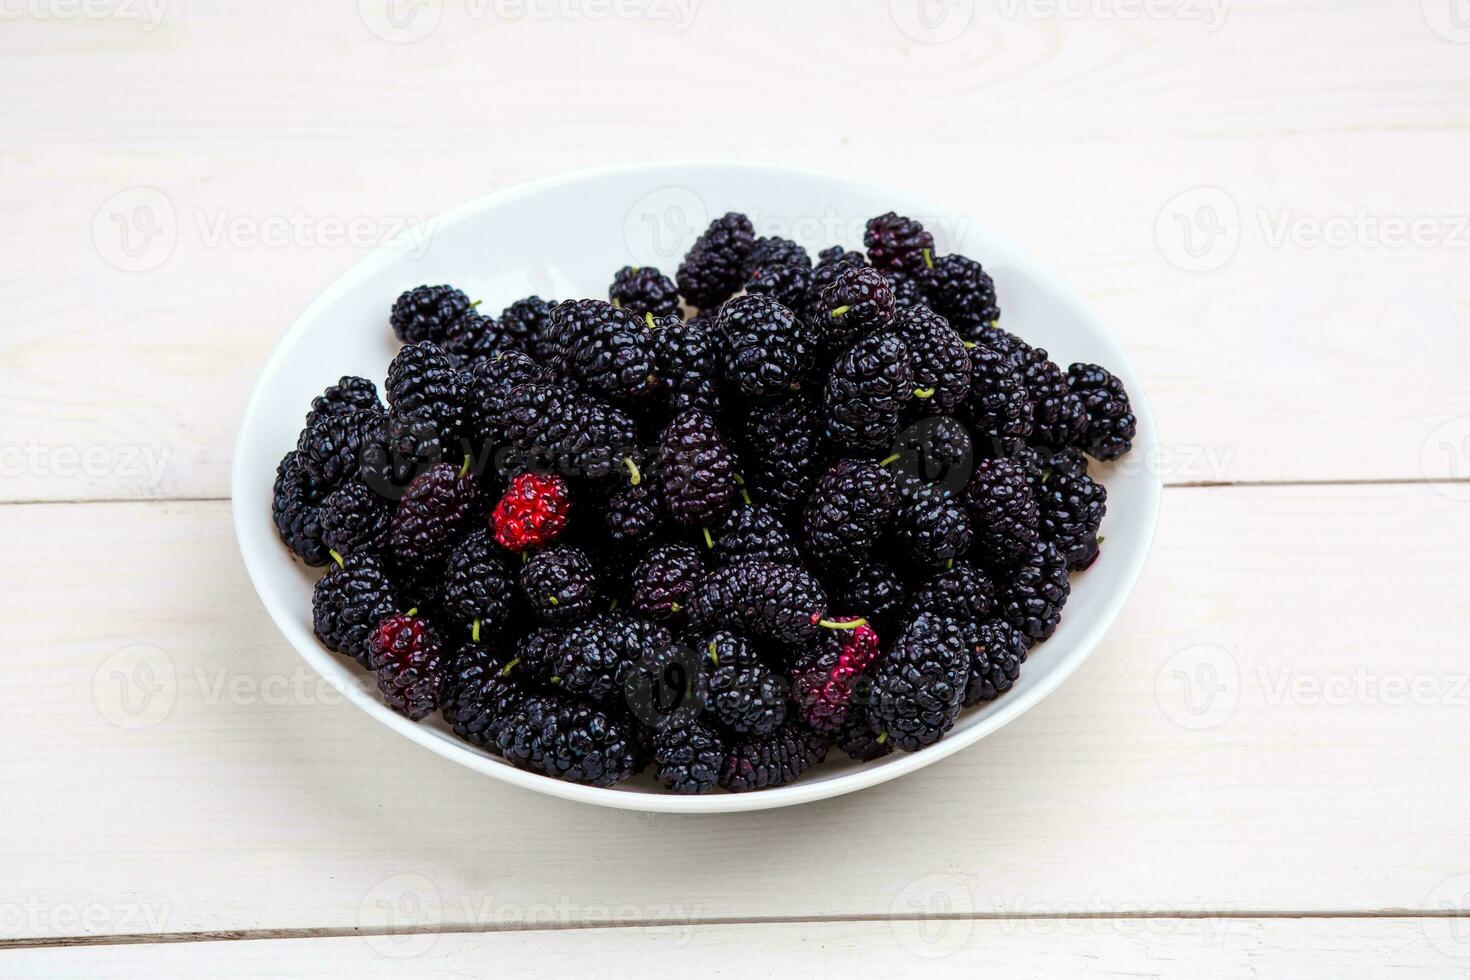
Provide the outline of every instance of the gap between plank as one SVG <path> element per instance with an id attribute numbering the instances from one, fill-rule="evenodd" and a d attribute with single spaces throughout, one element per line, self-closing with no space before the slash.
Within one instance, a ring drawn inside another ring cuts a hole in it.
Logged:
<path id="1" fill-rule="evenodd" d="M 1470 477 L 1437 477 L 1432 479 L 1420 477 L 1416 478 L 1350 478 L 1223 481 L 1188 481 L 1164 484 L 1164 490 L 1234 488 L 1246 489 L 1257 488 L 1366 487 L 1378 486 L 1391 487 L 1405 486 L 1470 485 Z M 225 496 L 180 496 L 169 497 L 54 498 L 32 498 L 0 501 L 0 506 L 48 506 L 135 504 L 230 503 L 232 498 Z"/>
<path id="2" fill-rule="evenodd" d="M 407 930 L 400 932 L 342 927 L 206 931 L 173 933 L 54 937 L 0 940 L 0 950 L 127 945 L 150 945 L 234 941 L 349 938 L 419 934 L 444 935 L 509 934 L 647 928 L 707 928 L 809 924 L 990 921 L 1039 922 L 1057 921 L 1290 920 L 1363 920 L 1372 919 L 1413 920 L 1470 918 L 1470 910 L 1385 909 L 1381 910 L 1258 911 L 1098 912 L 1027 914 L 991 913 L 955 913 L 924 916 L 889 916 L 879 915 L 760 917 L 716 917 L 674 924 L 664 920 L 631 920 L 612 925 L 602 922 L 569 923 L 553 927 L 519 924 L 445 924 L 442 928 Z"/>

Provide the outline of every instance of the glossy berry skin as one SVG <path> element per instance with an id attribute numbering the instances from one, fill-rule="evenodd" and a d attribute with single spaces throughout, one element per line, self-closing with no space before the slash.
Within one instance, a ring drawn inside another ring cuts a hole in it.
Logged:
<path id="1" fill-rule="evenodd" d="M 701 412 L 686 411 L 673 419 L 660 436 L 659 474 L 668 511 L 676 523 L 689 527 L 706 526 L 719 519 L 731 505 L 735 494 L 736 459 L 724 441 L 714 420 Z"/>
<path id="2" fill-rule="evenodd" d="M 553 368 L 559 350 L 551 335 L 553 314 L 558 303 L 533 295 L 513 303 L 504 310 L 499 319 L 502 331 L 510 343 L 530 356 L 538 363 L 547 368 Z"/>
<path id="3" fill-rule="evenodd" d="M 869 267 L 857 267 L 843 270 L 822 292 L 820 328 L 823 342 L 833 350 L 841 350 L 889 325 L 893 321 L 896 310 L 896 300 L 888 279 L 877 270 Z"/>
<path id="4" fill-rule="evenodd" d="M 946 255 L 933 260 L 932 268 L 927 268 L 920 273 L 932 309 L 949 320 L 966 339 L 976 340 L 975 331 L 992 325 L 1000 316 L 993 280 L 976 261 L 959 255 Z"/>
<path id="5" fill-rule="evenodd" d="M 497 740 L 500 728 L 513 714 L 528 695 L 527 674 L 511 654 L 493 652 L 488 646 L 465 642 L 451 655 L 445 657 L 438 693 L 439 708 L 444 719 L 459 737 L 475 745 L 498 752 Z"/>
<path id="6" fill-rule="evenodd" d="M 455 321 L 445 337 L 439 343 L 444 352 L 459 369 L 465 370 L 515 347 L 512 342 L 504 333 L 500 323 L 490 316 L 472 310 Z"/>
<path id="7" fill-rule="evenodd" d="M 978 344 L 969 350 L 972 372 L 972 384 L 969 398 L 960 408 L 959 414 L 972 426 L 976 440 L 990 456 L 1009 456 L 1017 452 L 1031 435 L 1033 427 L 1033 407 L 1024 383 L 1007 356 L 989 346 Z"/>
<path id="8" fill-rule="evenodd" d="M 414 416 L 425 418 L 433 422 L 441 439 L 447 441 L 458 438 L 463 426 L 465 393 L 462 378 L 452 361 L 438 346 L 427 341 L 402 347 L 389 366 L 386 384 L 386 391 L 391 416 L 399 418 Z"/>
<path id="9" fill-rule="evenodd" d="M 640 319 L 650 314 L 656 318 L 679 315 L 679 302 L 676 284 L 656 268 L 649 266 L 637 267 L 625 266 L 616 273 L 609 289 L 609 300 L 617 307 L 627 311 Z"/>
<path id="10" fill-rule="evenodd" d="M 817 580 L 800 567 L 753 560 L 737 563 L 712 571 L 695 593 L 690 609 L 690 619 L 698 627 L 729 630 L 790 645 L 801 644 L 816 634 L 827 609 L 826 595 Z"/>
<path id="11" fill-rule="evenodd" d="M 1004 592 L 1000 609 L 1001 618 L 1020 633 L 1031 646 L 1050 638 L 1060 622 L 1062 610 L 1070 595 L 1070 583 L 1065 559 L 1049 542 L 1037 541 L 1021 567 Z"/>
<path id="12" fill-rule="evenodd" d="M 680 293 L 689 304 L 701 310 L 717 306 L 731 296 L 743 282 L 743 268 L 755 242 L 754 230 L 749 218 L 742 214 L 731 212 L 715 220 L 696 241 L 678 269 L 676 279 Z"/>
<path id="13" fill-rule="evenodd" d="M 801 561 L 800 553 L 778 513 L 767 505 L 735 505 L 713 533 L 710 555 L 714 563 L 721 566 L 747 560 L 761 560 L 778 563 L 795 564 Z"/>
<path id="14" fill-rule="evenodd" d="M 893 538 L 899 552 L 912 568 L 927 571 L 939 568 L 962 557 L 970 548 L 973 538 L 971 521 L 962 499 L 944 487 L 910 477 L 899 482 L 899 503 L 894 521 Z"/>
<path id="15" fill-rule="evenodd" d="M 707 320 L 685 322 L 674 316 L 654 320 L 653 337 L 656 368 L 666 407 L 675 414 L 688 410 L 698 410 L 712 415 L 718 414 L 721 404 L 721 352 L 713 324 Z"/>
<path id="16" fill-rule="evenodd" d="M 1129 451 L 1138 427 L 1123 382 L 1097 364 L 1075 363 L 1068 368 L 1067 383 L 1070 391 L 1079 397 L 1087 416 L 1086 427 L 1076 444 L 1094 458 L 1105 461 L 1116 459 Z"/>
<path id="17" fill-rule="evenodd" d="M 516 385 L 527 383 L 550 383 L 554 374 L 521 350 L 508 350 L 474 364 L 464 375 L 464 401 L 466 430 L 476 448 L 498 449 L 508 441 L 505 417 L 507 396 Z"/>
<path id="18" fill-rule="evenodd" d="M 1012 570 L 1029 557 L 1040 538 L 1040 512 L 1023 467 L 1013 460 L 998 459 L 979 462 L 966 493 L 975 533 L 976 552 L 983 566 L 991 572 L 1002 573 Z"/>
<path id="19" fill-rule="evenodd" d="M 894 750 L 894 743 L 886 734 L 875 731 L 871 724 L 867 705 L 852 704 L 849 708 L 847 720 L 835 737 L 836 745 L 852 759 L 867 762 L 890 755 Z"/>
<path id="20" fill-rule="evenodd" d="M 811 267 L 794 264 L 775 264 L 756 268 L 749 273 L 745 285 L 746 293 L 768 297 L 803 316 L 814 275 Z"/>
<path id="21" fill-rule="evenodd" d="M 321 523 L 321 495 L 313 486 L 301 464 L 301 453 L 293 450 L 284 457 L 278 467 L 272 494 L 272 519 L 280 539 L 295 556 L 310 566 L 321 567 L 329 562 L 328 546 L 323 542 Z"/>
<path id="22" fill-rule="evenodd" d="M 1089 567 L 1099 555 L 1098 530 L 1106 511 L 1107 490 L 1084 472 L 1073 476 L 1054 471 L 1050 478 L 1044 481 L 1037 496 L 1041 515 L 1041 536 L 1053 544 L 1066 562 L 1069 569 L 1079 570 Z"/>
<path id="23" fill-rule="evenodd" d="M 823 639 L 820 654 L 794 668 L 793 701 L 803 722 L 816 731 L 836 733 L 844 727 L 855 696 L 860 704 L 867 700 L 869 676 L 881 654 L 878 634 L 869 625 L 860 625 L 853 629 L 833 631 Z"/>
<path id="24" fill-rule="evenodd" d="M 365 667 L 371 668 L 369 640 L 378 623 L 397 610 L 397 597 L 382 563 L 376 557 L 366 554 L 346 555 L 340 567 L 334 562 L 314 587 L 312 601 L 314 634 L 328 649 L 352 658 Z"/>
<path id="25" fill-rule="evenodd" d="M 876 730 L 886 733 L 897 749 L 914 752 L 939 740 L 954 725 L 965 694 L 969 667 L 969 641 L 966 629 L 956 621 L 924 612 L 911 623 L 880 663 L 876 671 L 868 722 Z"/>
<path id="26" fill-rule="evenodd" d="M 952 567 L 938 572 L 922 582 L 915 588 L 910 605 L 910 619 L 925 612 L 951 619 L 977 627 L 989 618 L 997 605 L 996 587 L 992 579 L 976 566 L 964 561 L 956 561 Z"/>
<path id="27" fill-rule="evenodd" d="M 487 639 L 510 621 L 515 603 L 515 583 L 503 560 L 503 553 L 496 546 L 487 529 L 481 529 L 459 542 L 450 554 L 446 566 L 442 604 L 449 621 L 463 638 L 473 638 L 477 632 Z"/>
<path id="28" fill-rule="evenodd" d="M 802 377 L 812 362 L 814 352 L 810 332 L 794 313 L 769 296 L 747 295 L 730 301 L 721 307 L 715 321 L 715 330 L 723 342 L 725 378 L 746 398 L 759 400 L 776 398 L 800 389 Z"/>
<path id="29" fill-rule="evenodd" d="M 668 790 L 683 795 L 705 794 L 715 790 L 726 753 L 725 739 L 715 727 L 687 716 L 660 728 L 653 738 L 653 761 L 656 768 L 656 777 Z"/>
<path id="30" fill-rule="evenodd" d="M 789 239 L 774 236 L 758 238 L 748 254 L 743 267 L 744 274 L 748 277 L 760 269 L 775 267 L 792 267 L 810 270 L 812 266 L 811 257 L 804 247 Z"/>
<path id="31" fill-rule="evenodd" d="M 490 522 L 495 541 L 508 551 L 519 552 L 542 547 L 555 540 L 566 528 L 571 508 L 570 492 L 565 480 L 557 474 L 524 473 L 513 478 L 492 512 Z"/>
<path id="32" fill-rule="evenodd" d="M 398 567 L 413 576 L 431 576 L 437 574 L 449 552 L 467 531 L 473 512 L 478 491 L 478 482 L 473 474 L 461 471 L 451 464 L 441 463 L 431 467 L 413 480 L 399 503 L 393 519 L 389 537 L 389 552 Z"/>
<path id="33" fill-rule="evenodd" d="M 911 272 L 925 268 L 934 250 L 934 237 L 917 221 L 890 212 L 868 220 L 864 236 L 864 246 L 873 265 L 878 268 Z"/>
<path id="34" fill-rule="evenodd" d="M 497 729 L 497 748 L 505 759 L 518 767 L 570 782 L 606 787 L 612 786 L 634 774 L 640 766 L 636 733 L 630 721 L 621 716 L 556 693 L 530 695 L 520 702 Z"/>
<path id="35" fill-rule="evenodd" d="M 707 673 L 705 714 L 731 732 L 765 736 L 786 720 L 787 687 L 784 679 L 775 675 L 764 663 L 756 646 L 744 637 L 725 631 L 717 631 L 702 640 L 712 662 Z"/>
<path id="36" fill-rule="evenodd" d="M 578 548 L 557 544 L 534 553 L 522 568 L 520 579 L 522 591 L 533 612 L 543 621 L 551 625 L 569 626 L 587 619 L 592 613 L 600 594 L 599 583 L 592 564 L 585 552 Z"/>
<path id="37" fill-rule="evenodd" d="M 1044 349 L 1027 347 L 1011 354 L 1032 404 L 1033 428 L 1029 442 L 1053 450 L 1060 450 L 1077 444 L 1082 438 L 1088 423 L 1086 410 L 1079 396 L 1068 388 L 1066 378 Z"/>
<path id="38" fill-rule="evenodd" d="M 385 409 L 379 398 L 375 384 L 367 379 L 354 376 L 342 376 L 338 382 L 313 399 L 305 424 L 307 428 L 320 419 L 332 415 L 349 415 L 356 411 L 370 409 L 381 412 Z"/>
<path id="39" fill-rule="evenodd" d="M 393 306 L 390 321 L 394 334 L 404 344 L 415 344 L 422 341 L 441 342 L 447 338 L 455 322 L 471 310 L 470 300 L 462 291 L 447 285 L 423 285 L 402 293 Z"/>
<path id="40" fill-rule="evenodd" d="M 602 518 L 609 542 L 616 548 L 627 549 L 637 552 L 658 539 L 663 530 L 665 521 L 665 507 L 657 481 L 646 476 L 636 485 L 622 485 L 611 491 L 604 503 Z"/>
<path id="41" fill-rule="evenodd" d="M 623 702 L 626 679 L 641 661 L 667 648 L 672 641 L 667 630 L 635 618 L 618 613 L 600 613 L 567 631 L 553 652 L 552 669 L 560 690 L 577 696 L 605 702 Z"/>
<path id="42" fill-rule="evenodd" d="M 420 720 L 437 709 L 439 686 L 442 678 L 444 652 L 439 637 L 423 618 L 405 615 L 393 615 L 382 620 L 372 634 L 369 645 L 372 668 L 377 676 L 379 690 L 389 707 L 412 720 Z"/>
<path id="43" fill-rule="evenodd" d="M 915 393 L 909 348 L 895 333 L 884 331 L 861 340 L 837 359 L 827 380 L 824 397 L 827 417 L 827 439 L 836 452 L 854 453 L 881 450 L 892 446 L 900 430 L 901 413 Z"/>
<path id="44" fill-rule="evenodd" d="M 684 620 L 693 594 L 698 587 L 705 573 L 704 561 L 699 552 L 689 545 L 670 544 L 653 548 L 635 566 L 631 574 L 630 599 L 633 609 L 645 618 L 657 622 L 675 622 Z"/>
<path id="45" fill-rule="evenodd" d="M 1011 689 L 1018 678 L 1028 653 L 1028 643 L 1022 634 L 1003 621 L 997 620 L 981 624 L 977 629 L 970 651 L 970 661 L 964 706 L 969 707 L 975 704 L 993 700 Z"/>
<path id="46" fill-rule="evenodd" d="M 742 454 L 746 469 L 744 475 L 753 498 L 770 505 L 784 516 L 797 512 L 804 506 L 812 487 L 822 471 L 822 444 L 825 428 L 825 413 L 819 400 L 802 393 L 767 404 L 752 406 L 744 424 Z"/>
<path id="47" fill-rule="evenodd" d="M 897 481 L 891 472 L 871 462 L 850 460 L 842 460 L 833 465 L 817 483 L 806 509 L 804 525 L 804 545 L 808 557 L 819 566 L 833 568 L 866 558 L 877 544 L 887 524 L 892 520 L 898 505 Z"/>
<path id="48" fill-rule="evenodd" d="M 894 320 L 894 331 L 906 344 L 909 352 L 916 402 L 929 414 L 950 414 L 971 394 L 972 374 L 971 357 L 962 340 L 945 318 L 922 306 L 908 308 Z"/>
<path id="49" fill-rule="evenodd" d="M 838 245 L 820 252 L 818 261 L 813 268 L 804 306 L 799 312 L 812 322 L 820 322 L 822 314 L 821 309 L 823 294 L 828 286 L 847 270 L 865 267 L 867 263 L 862 253 L 846 251 Z"/>
<path id="50" fill-rule="evenodd" d="M 536 467 L 550 469 L 589 480 L 627 479 L 626 459 L 638 452 L 638 436 L 636 423 L 624 412 L 561 384 L 526 383 L 514 386 L 506 397 L 505 410 L 507 439 L 521 468 Z"/>
<path id="51" fill-rule="evenodd" d="M 342 555 L 362 553 L 379 554 L 386 549 L 395 507 L 393 502 L 378 493 L 361 480 L 353 480 L 331 494 L 323 501 L 321 516 L 322 541 L 330 549 Z"/>
<path id="52" fill-rule="evenodd" d="M 653 396 L 658 390 L 653 334 L 643 317 L 600 300 L 563 301 L 554 312 L 552 330 L 570 372 L 595 394 L 615 402 L 635 404 Z"/>
<path id="53" fill-rule="evenodd" d="M 361 409 L 350 413 L 314 414 L 314 420 L 299 434 L 297 446 L 300 465 L 312 488 L 320 494 L 325 495 L 345 485 L 359 473 L 371 457 L 371 450 L 385 440 L 385 416 L 379 409 Z"/>
<path id="54" fill-rule="evenodd" d="M 881 635 L 894 634 L 904 622 L 909 600 L 908 590 L 903 580 L 892 567 L 879 561 L 870 560 L 840 565 L 829 571 L 826 581 L 832 608 L 866 619 Z"/>
<path id="55" fill-rule="evenodd" d="M 718 785 L 733 793 L 780 787 L 795 781 L 801 774 L 824 759 L 830 743 L 826 737 L 814 732 L 795 722 L 789 721 L 768 735 L 748 737 L 731 745 L 721 768 Z"/>

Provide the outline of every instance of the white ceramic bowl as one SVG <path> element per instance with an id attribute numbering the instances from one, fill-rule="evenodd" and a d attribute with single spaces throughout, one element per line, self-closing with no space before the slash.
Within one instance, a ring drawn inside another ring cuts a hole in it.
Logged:
<path id="1" fill-rule="evenodd" d="M 266 363 L 244 413 L 233 462 L 232 489 L 235 527 L 245 564 L 265 607 L 286 637 L 309 664 L 379 722 L 441 755 L 500 780 L 547 794 L 594 804 L 661 812 L 724 812 L 785 806 L 851 792 L 912 772 L 975 743 L 1037 703 L 1080 665 L 1114 621 L 1146 560 L 1160 504 L 1161 482 L 1148 461 L 1156 456 L 1156 431 L 1142 384 L 1124 351 L 1074 291 L 1033 257 L 969 219 L 950 213 L 908 192 L 835 175 L 782 167 L 724 162 L 690 162 L 624 166 L 539 180 L 472 201 L 380 248 L 332 283 L 292 324 Z M 864 220 L 890 210 L 920 218 L 934 234 L 940 252 L 957 251 L 980 260 L 996 281 L 1004 326 L 1050 351 L 1061 365 L 1080 360 L 1104 364 L 1126 382 L 1140 424 L 1132 455 L 1099 473 L 1109 492 L 1103 556 L 1092 569 L 1074 577 L 1071 598 L 1055 636 L 1035 650 L 1012 691 L 990 704 L 966 711 L 942 742 L 916 753 L 896 753 L 871 764 L 850 763 L 838 751 L 792 786 L 761 792 L 685 797 L 666 793 L 646 774 L 614 789 L 580 786 L 521 771 L 454 737 L 439 719 L 412 722 L 384 707 L 364 671 L 318 644 L 311 628 L 311 586 L 320 573 L 295 561 L 275 536 L 270 513 L 271 484 L 277 461 L 294 446 L 309 400 L 344 373 L 365 376 L 380 383 L 397 345 L 387 324 L 388 309 L 401 290 L 423 283 L 454 282 L 494 313 L 529 293 L 558 298 L 603 295 L 612 272 L 623 264 L 657 265 L 672 275 L 684 250 L 711 218 L 733 209 L 747 212 L 761 234 L 794 237 L 813 252 L 834 243 L 860 249 Z"/>

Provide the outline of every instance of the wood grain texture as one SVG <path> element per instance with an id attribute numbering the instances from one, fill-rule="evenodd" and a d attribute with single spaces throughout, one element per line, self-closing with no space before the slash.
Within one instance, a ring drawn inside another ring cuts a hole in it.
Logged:
<path id="1" fill-rule="evenodd" d="M 1028 246 L 1074 282 L 1128 346 L 1152 392 L 1167 452 L 1156 464 L 1170 483 L 1470 477 L 1469 337 L 1462 162 L 1470 148 L 1470 63 L 1413 4 L 1229 5 L 1213 30 L 1203 0 L 1163 4 L 1167 17 L 1050 16 L 1036 0 L 981 2 L 968 29 L 942 45 L 915 41 L 882 3 L 694 3 L 692 19 L 539 17 L 548 0 L 432 4 L 438 27 L 417 43 L 389 43 L 370 31 L 355 4 L 230 7 L 204 0 L 171 0 L 154 30 L 127 18 L 20 17 L 0 35 L 0 82 L 26 95 L 0 106 L 0 245 L 8 259 L 0 276 L 0 500 L 224 497 L 227 463 L 244 398 L 270 346 L 311 297 L 389 231 L 481 194 L 550 172 L 632 160 L 696 155 L 782 160 L 913 186 Z M 1233 259 L 1204 273 L 1179 267 L 1186 218 L 1200 219 L 1200 187 L 1225 191 L 1241 234 Z M 158 199 L 176 242 L 158 267 L 125 273 L 116 214 Z M 1331 246 L 1278 235 L 1356 221 L 1361 212 L 1369 228 Z M 1429 221 L 1422 246 L 1382 244 L 1384 220 Z M 365 237 L 340 241 L 352 221 Z"/>
<path id="2" fill-rule="evenodd" d="M 0 539 L 27 562 L 0 567 L 0 609 L 17 662 L 0 691 L 0 784 L 23 788 L 0 813 L 0 939 L 285 929 L 385 929 L 404 907 L 423 909 L 434 926 L 633 924 L 674 925 L 711 920 L 906 914 L 906 908 L 1004 915 L 1413 911 L 1466 906 L 1465 782 L 1456 776 L 1470 744 L 1463 640 L 1469 621 L 1470 528 L 1459 517 L 1463 505 L 1420 486 L 1169 490 L 1155 557 L 1120 621 L 1094 657 L 1052 697 L 980 745 L 899 781 L 843 798 L 780 811 L 690 819 L 580 808 L 483 779 L 400 739 L 322 687 L 273 630 L 237 563 L 223 503 L 37 505 L 0 507 Z"/>
<path id="3" fill-rule="evenodd" d="M 28 950 L 0 954 L 0 969 L 12 977 L 164 978 L 289 976 L 304 977 L 523 977 L 529 980 L 577 975 L 636 975 L 658 980 L 698 976 L 719 978 L 807 976 L 817 967 L 851 975 L 1016 978 L 1094 977 L 1212 980 L 1250 976 L 1317 978 L 1409 976 L 1428 979 L 1462 977 L 1470 947 L 1447 939 L 1443 920 L 1387 919 L 1295 920 L 1203 919 L 1024 920 L 1020 921 L 904 921 L 604 929 L 502 934 L 421 934 Z"/>

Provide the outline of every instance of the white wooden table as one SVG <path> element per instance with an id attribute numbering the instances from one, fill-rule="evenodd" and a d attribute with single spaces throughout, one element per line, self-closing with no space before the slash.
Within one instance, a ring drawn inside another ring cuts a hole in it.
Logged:
<path id="1" fill-rule="evenodd" d="M 0 975 L 165 977 L 408 973 L 531 977 L 618 968 L 642 976 L 895 975 L 1458 976 L 1470 969 L 1470 665 L 1470 227 L 1470 19 L 1461 0 L 1347 0 L 1309 5 L 1181 0 L 971 0 L 882 2 L 438 0 L 385 17 L 385 0 L 237 5 L 201 0 L 0 0 L 0 592 L 4 677 L 0 689 Z M 406 742 L 323 690 L 270 624 L 244 576 L 230 530 L 226 469 L 244 396 L 273 341 L 312 294 L 398 225 L 532 176 L 597 164 L 695 155 L 789 161 L 917 187 L 1031 248 L 1076 283 L 1126 344 L 1149 383 L 1164 440 L 1165 511 L 1151 567 L 1105 645 L 1063 689 L 992 739 L 920 773 L 854 796 L 776 812 L 687 820 L 577 807 L 479 778 Z"/>

